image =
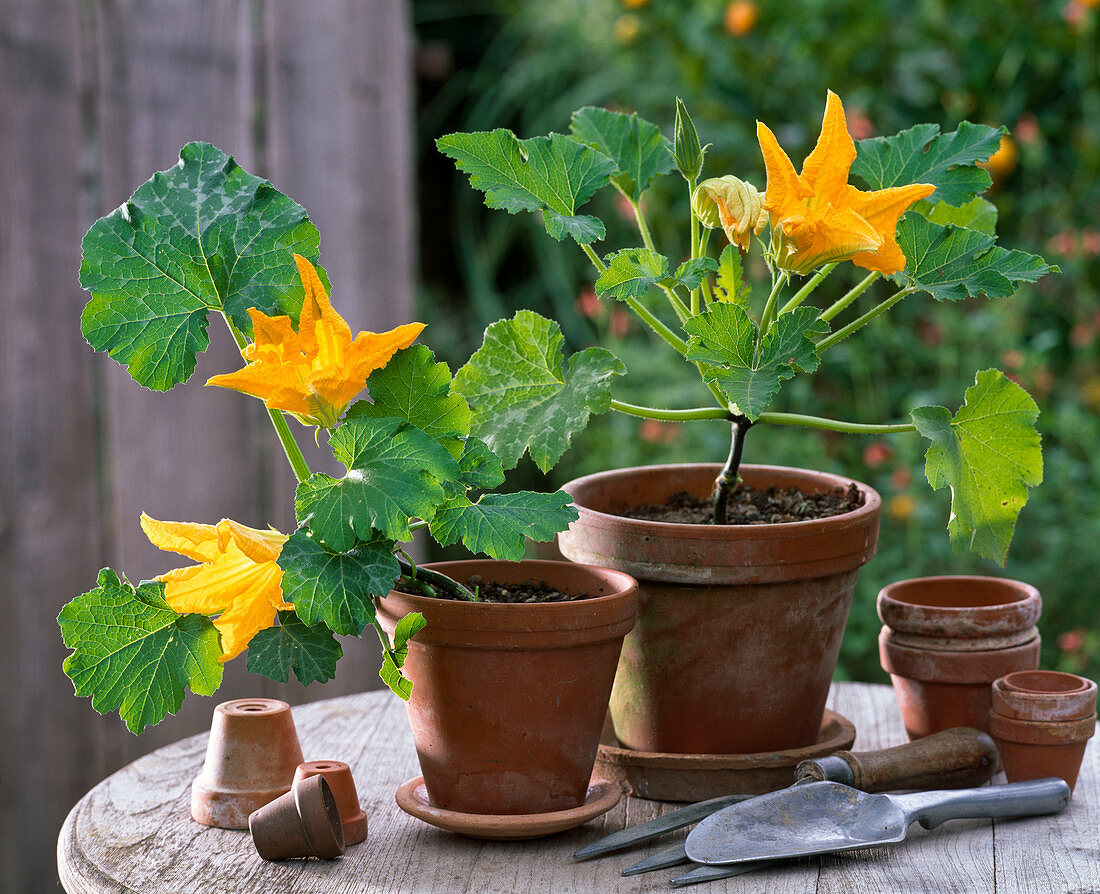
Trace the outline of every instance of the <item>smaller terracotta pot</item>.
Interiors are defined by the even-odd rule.
[[[322,760],[302,763],[296,769],[294,779],[295,785],[305,779],[318,775],[323,775],[330,787],[338,807],[342,824],[345,845],[351,846],[361,842],[368,836],[368,816],[361,806],[350,767],[344,762],[332,760]]]
[[[290,791],[251,814],[248,819],[248,827],[258,853],[263,859],[273,861],[293,858],[314,856],[323,859],[332,859],[344,853],[345,847],[340,816],[334,795],[324,776],[314,775],[296,783]]]
[[[1029,671],[1009,674],[993,683],[990,727],[998,746],[1006,776],[1010,782],[1057,776],[1067,781],[1072,793],[1087,744],[1096,727],[1097,686],[1095,682],[1071,674],[1049,671]]]
[[[1034,587],[1017,581],[979,576],[942,576],[899,581],[884,588],[878,596],[877,609],[885,625],[879,638],[881,666],[890,674],[909,739],[913,739],[956,726],[970,726],[990,733],[991,682],[1007,673],[1037,668],[1041,642],[1035,625],[1041,610],[1041,596]]]
[[[248,829],[249,814],[290,790],[296,768],[302,761],[302,753],[289,705],[277,699],[248,698],[224,702],[215,707],[203,770],[192,785],[191,814],[193,819],[205,825],[231,829]]]

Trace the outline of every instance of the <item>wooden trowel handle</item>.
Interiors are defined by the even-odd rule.
[[[830,780],[844,783],[866,792],[876,792],[909,789],[944,789],[977,787],[991,778],[998,761],[997,747],[988,735],[973,728],[959,727],[933,734],[909,743],[878,751],[854,752],[840,751],[826,757],[801,762],[796,769],[796,779]]]

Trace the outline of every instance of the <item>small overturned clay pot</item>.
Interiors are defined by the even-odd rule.
[[[1073,791],[1088,740],[1096,730],[1097,683],[1075,675],[1051,671],[1028,671],[1009,674],[994,682],[992,689],[991,729],[1001,755],[1002,765],[1010,782],[1054,776],[1064,779]]]
[[[344,853],[345,845],[339,811],[333,792],[323,775],[313,775],[297,782],[290,791],[254,812],[248,819],[248,827],[258,853],[263,859],[272,861],[313,856],[322,859],[332,859]]]
[[[231,829],[246,829],[251,813],[290,790],[296,768],[302,761],[302,754],[289,705],[279,699],[247,698],[224,702],[215,707],[204,766],[192,785],[191,814],[194,820],[205,825]]]
[[[955,726],[970,726],[990,733],[991,682],[1004,675],[1037,667],[1041,642],[1035,625],[1041,610],[1041,594],[1032,586],[1016,581],[982,576],[942,576],[905,580],[888,585],[879,593],[877,607],[884,624],[879,640],[881,665],[890,675],[907,732],[911,740]]]
[[[361,807],[351,770],[347,763],[334,760],[322,760],[301,763],[295,772],[294,785],[312,776],[322,775],[329,784],[338,807],[343,828],[345,846],[352,846],[365,840],[368,834],[368,818],[366,812]]]

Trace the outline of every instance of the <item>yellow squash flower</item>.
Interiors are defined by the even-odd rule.
[[[737,244],[743,251],[748,249],[751,236],[760,233],[767,221],[763,208],[763,196],[754,186],[731,175],[704,180],[696,189],[692,197],[692,209],[701,223],[709,228],[721,227],[731,244]]]
[[[899,217],[915,202],[932,194],[934,185],[917,184],[866,192],[847,184],[849,170],[856,157],[855,144],[848,131],[842,103],[837,95],[829,90],[821,134],[813,151],[805,160],[800,176],[768,127],[758,121],[757,132],[767,172],[764,206],[769,215],[777,245],[777,263],[780,268],[803,274],[823,264],[850,259],[855,265],[887,275],[905,268],[906,259],[894,238]]]
[[[269,408],[288,412],[306,424],[330,428],[335,425],[352,399],[363,389],[370,374],[386,365],[396,351],[409,346],[425,327],[422,323],[406,324],[384,333],[361,332],[353,340],[348,325],[333,308],[313,265],[306,259],[296,254],[295,258],[305,291],[304,299],[297,333],[288,315],[271,317],[251,307],[248,311],[253,323],[253,343],[243,349],[242,355],[248,364],[238,372],[211,377],[206,384],[233,389],[262,399]]]
[[[273,626],[277,610],[290,610],[294,605],[284,602],[280,585],[283,572],[276,563],[287,537],[275,530],[261,531],[224,519],[215,525],[157,521],[142,513],[141,525],[151,542],[160,549],[176,552],[202,564],[173,570],[155,578],[165,584],[165,599],[174,612],[219,615],[213,622],[221,637],[222,654],[218,660],[224,663],[239,655],[258,632]]]

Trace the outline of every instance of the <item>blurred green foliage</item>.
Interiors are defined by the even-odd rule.
[[[776,408],[871,422],[901,419],[920,402],[957,407],[976,369],[998,367],[1019,380],[1040,404],[1046,469],[1019,521],[1007,568],[951,552],[946,533],[948,494],[933,494],[923,476],[923,439],[911,434],[884,440],[762,425],[749,433],[745,460],[813,467],[857,477],[880,490],[885,508],[877,558],[862,571],[838,671],[849,679],[884,680],[877,656],[874,594],[889,581],[928,574],[974,572],[1004,574],[1036,584],[1043,593],[1043,665],[1100,677],[1100,333],[1100,63],[1100,11],[1079,0],[984,3],[977,0],[804,0],[796,14],[781,0],[584,0],[465,2],[461,0],[419,0],[413,5],[422,56],[438,63],[421,78],[420,135],[424,274],[423,313],[436,330],[435,345],[450,341],[452,365],[465,360],[488,323],[525,306],[558,319],[574,349],[599,340],[624,360],[630,372],[616,396],[661,407],[702,405],[705,397],[681,364],[660,363],[660,352],[621,307],[599,302],[591,291],[592,269],[573,245],[555,243],[526,220],[485,211],[480,198],[431,146],[442,133],[510,127],[521,137],[567,130],[571,111],[588,104],[638,111],[671,136],[677,95],[685,100],[708,151],[704,177],[733,173],[764,188],[763,167],[755,137],[755,120],[767,121],[797,163],[816,138],[827,88],[841,95],[856,139],[932,121],[951,131],[962,119],[1009,127],[1009,144],[994,172],[1001,244],[1042,253],[1064,271],[1005,299],[943,306],[923,296],[899,307],[832,351],[810,390],[796,378]],[[591,471],[640,463],[724,460],[729,434],[722,423],[660,424],[610,413],[596,420],[557,467],[554,483]],[[670,255],[684,254],[688,208],[682,182],[673,175],[647,194],[647,214],[659,247]],[[636,243],[629,213],[609,200],[592,208],[608,225],[607,247]],[[822,307],[856,279],[823,285],[815,299]]]

